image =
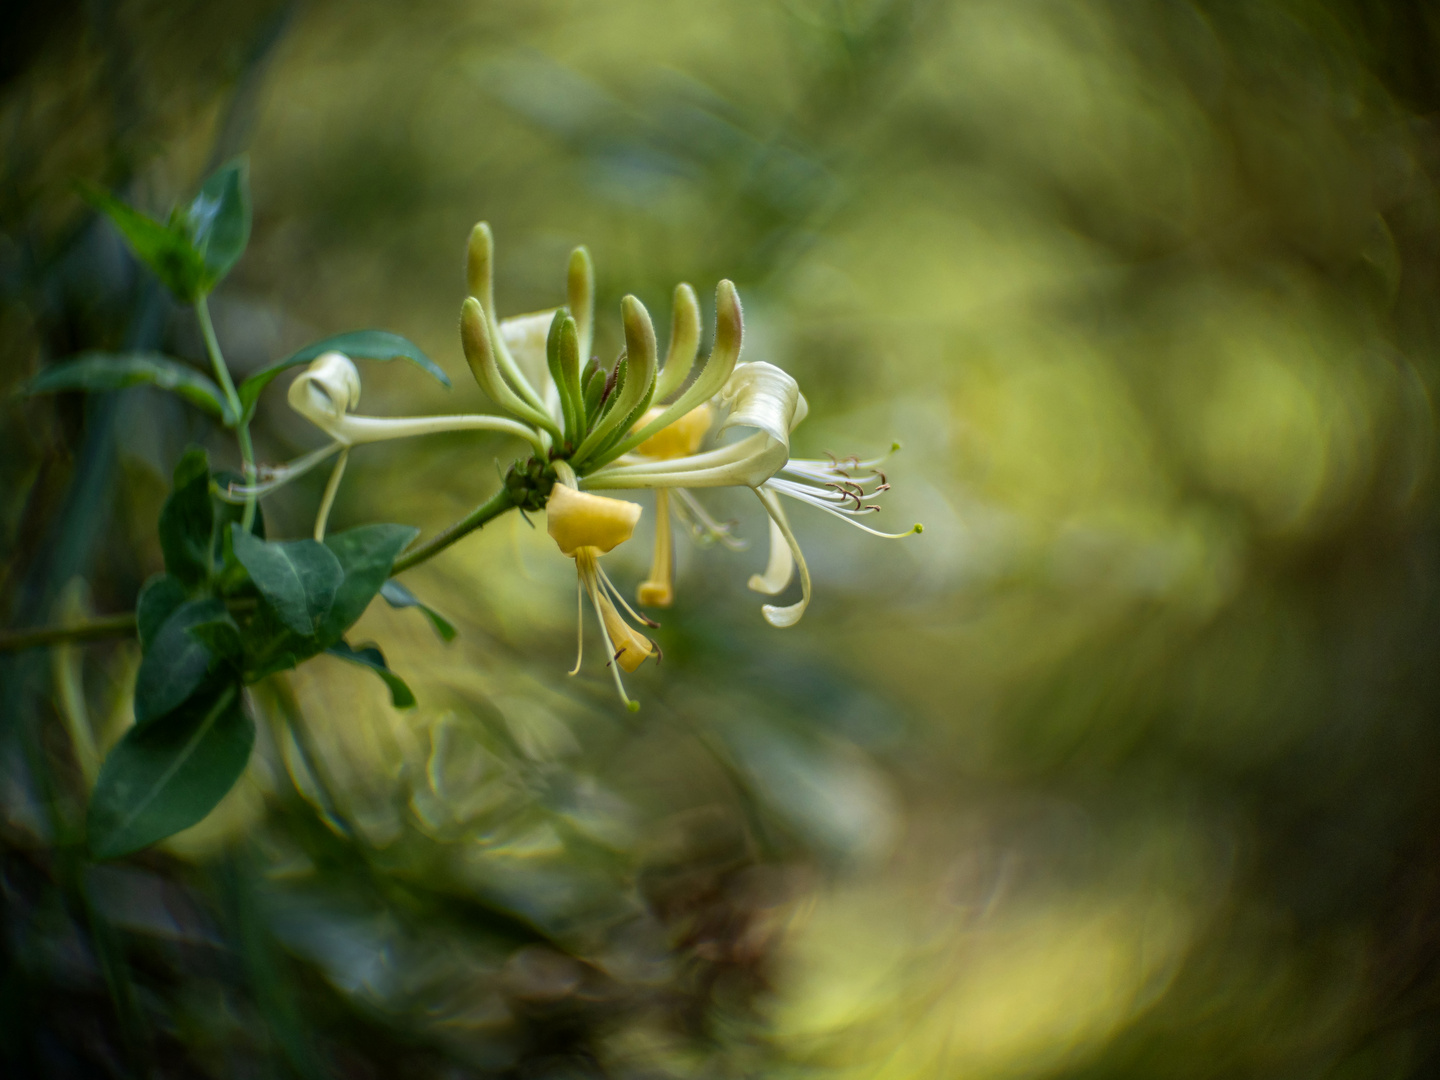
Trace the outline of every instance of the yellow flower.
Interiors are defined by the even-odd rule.
[[[563,479],[555,484],[546,506],[547,531],[564,555],[575,558],[580,589],[589,596],[597,615],[601,636],[610,655],[617,689],[623,702],[633,711],[639,706],[626,696],[619,669],[632,674],[648,657],[660,655],[655,643],[632,627],[616,605],[637,622],[652,626],[657,625],[632,610],[597,562],[599,557],[630,538],[643,509],[636,503],[581,492],[566,484]],[[578,630],[577,664],[570,674],[578,673],[583,655],[583,625]]]
[[[642,605],[654,607],[670,607],[674,598],[674,548],[671,518],[671,489],[659,488],[656,492],[656,516],[654,550],[648,578],[637,588],[637,600]],[[704,402],[646,439],[634,448],[633,454],[652,460],[671,460],[696,453],[713,424],[714,409],[708,402]],[[636,426],[636,430],[642,430],[664,413],[663,407],[655,407],[646,412]],[[687,505],[695,501],[681,488],[673,491]],[[701,508],[700,520],[713,524]],[[724,535],[724,528],[716,528],[717,534]],[[695,520],[693,510],[690,517]]]

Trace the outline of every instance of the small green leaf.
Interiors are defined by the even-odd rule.
[[[132,250],[180,300],[189,303],[201,295],[205,270],[204,257],[195,248],[181,222],[163,223],[151,218],[101,190],[86,186],[80,190],[85,199],[114,223]]]
[[[414,527],[395,524],[371,524],[328,536],[324,543],[338,558],[345,575],[319,635],[325,645],[336,643],[360,617],[388,578],[395,559],[419,533]]]
[[[362,330],[337,335],[312,344],[271,366],[250,376],[237,388],[243,415],[247,420],[252,416],[261,393],[275,377],[289,368],[308,363],[326,352],[334,350],[356,358],[384,361],[407,358],[437,379],[444,387],[452,386],[448,376],[416,345],[400,335],[378,330]]]
[[[407,709],[415,706],[416,700],[413,693],[403,679],[389,669],[384,657],[378,647],[368,645],[356,650],[343,640],[324,650],[329,654],[374,671],[386,684],[390,691],[393,706],[398,709]]]
[[[88,844],[96,858],[114,858],[146,847],[202,820],[232,787],[246,766],[254,739],[254,724],[243,708],[239,686],[232,684],[151,726],[131,728],[106,758],[90,801],[87,824]]]
[[[235,658],[238,650],[238,626],[235,630],[234,647],[218,654],[212,649],[213,639],[191,633],[192,628],[230,619],[224,603],[213,597],[181,603],[159,628],[144,655],[136,678],[134,706],[136,728],[143,728],[172,712],[203,691],[212,690],[216,682],[232,678],[223,671],[226,658]]]
[[[136,614],[138,634],[142,651],[148,651],[159,629],[178,607],[188,599],[188,591],[177,578],[163,572],[151,576],[144,585],[138,597]]]
[[[287,628],[303,637],[315,636],[331,607],[346,574],[336,556],[326,545],[314,540],[279,542],[264,542],[243,531],[238,524],[231,526],[231,543],[236,558],[245,568],[263,598]]]
[[[175,393],[219,419],[228,426],[234,424],[234,417],[219,388],[210,378],[183,362],[152,352],[114,353],[88,352],[45,368],[24,387],[26,394],[52,393],[66,391],[108,391],[149,384]]]
[[[446,642],[454,640],[458,633],[452,624],[432,608],[422,602],[405,586],[395,579],[390,579],[380,588],[380,595],[394,608],[400,609],[412,607],[418,608],[430,622],[438,636]]]
[[[185,213],[186,228],[191,241],[201,257],[204,269],[201,280],[202,292],[209,293],[226,276],[245,250],[251,230],[251,209],[248,185],[248,171],[245,159],[239,158],[224,165],[209,177]]]
[[[159,522],[159,537],[167,571],[184,585],[192,589],[208,582],[213,566],[214,530],[208,458],[204,449],[190,448],[182,457],[175,470],[173,491],[163,507]]]

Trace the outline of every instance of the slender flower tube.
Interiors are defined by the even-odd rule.
[[[544,452],[544,445],[537,429],[507,417],[479,415],[447,415],[385,418],[354,415],[361,397],[361,380],[353,360],[336,350],[318,356],[292,383],[287,394],[290,406],[329,436],[331,443],[282,466],[261,468],[256,484],[232,486],[227,494],[232,498],[265,495],[302,475],[338,452],[339,456],[318,509],[314,531],[316,540],[324,538],[327,521],[344,473],[350,449],[355,445],[450,431],[481,430],[514,435],[526,440],[537,452]]]
[[[656,495],[655,541],[651,568],[647,579],[638,586],[637,599],[641,605],[655,607],[670,607],[674,597],[674,548],[671,524],[671,488],[657,488]],[[660,461],[677,459],[695,454],[712,425],[714,410],[707,402],[702,404],[652,435],[636,446],[635,455],[650,460]],[[647,412],[638,425],[642,430],[665,410],[657,407]],[[684,489],[675,489],[676,495]]]
[[[660,655],[657,645],[630,625],[620,610],[636,621],[649,626],[657,625],[632,610],[598,563],[599,557],[630,538],[643,509],[636,503],[580,492],[566,482],[574,477],[563,468],[546,504],[547,530],[563,554],[575,559],[581,594],[589,595],[606,649],[618,692],[626,707],[634,711],[639,705],[627,697],[619,669],[632,674],[647,658]],[[583,655],[583,625],[578,627],[577,661],[571,675],[579,672]]]
[[[511,434],[524,439],[539,451],[542,445],[534,428],[507,417],[484,415],[444,415],[417,417],[374,417],[354,415],[351,410],[358,406],[360,398],[360,379],[354,363],[341,352],[328,352],[317,358],[289,387],[288,400],[292,408],[344,446],[451,431],[482,430]]]

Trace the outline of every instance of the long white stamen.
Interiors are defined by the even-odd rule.
[[[577,660],[573,669],[567,673],[572,676],[579,674],[583,657],[583,610],[584,588],[583,582],[577,574]]]
[[[802,501],[844,521],[865,532],[880,538],[893,539],[901,539],[923,531],[919,524],[904,532],[898,533],[888,533],[879,531],[862,524],[855,519],[856,511],[840,511],[819,498],[812,497],[807,493],[787,490],[772,486],[772,480],[761,487],[757,492],[767,490],[782,493],[798,501]]]
[[[728,550],[741,551],[749,547],[748,541],[733,534],[730,525],[716,521],[693,494],[684,488],[671,489],[678,499],[675,510],[697,538],[721,542]]]

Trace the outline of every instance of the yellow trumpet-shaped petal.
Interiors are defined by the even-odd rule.
[[[707,402],[699,405],[638,445],[633,452],[647,457],[661,459],[674,459],[695,453],[712,425],[714,413],[712,406]],[[647,411],[635,427],[642,429],[663,413],[664,407],[656,407]]]
[[[669,500],[670,492],[666,489],[657,489],[656,502],[655,546],[651,569],[647,580],[641,583],[637,591],[637,600],[642,605],[653,607],[670,607],[674,600],[674,550]]]
[[[553,488],[546,507],[548,533],[556,542],[563,554],[573,557],[581,548],[594,548],[599,553],[607,552],[630,538],[643,509],[638,504],[577,491],[558,482]]]
[[[653,642],[630,626],[608,598],[603,598],[599,605],[604,624],[614,650],[614,661],[627,673],[632,673],[657,651]]]

